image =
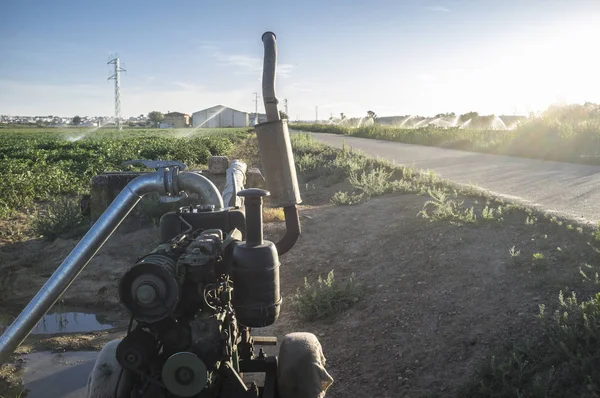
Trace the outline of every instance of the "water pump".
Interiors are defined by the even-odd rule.
[[[272,325],[278,317],[281,300],[279,289],[279,257],[274,243],[262,239],[262,197],[268,195],[268,191],[257,189],[247,189],[238,193],[245,201],[245,230],[246,240],[242,240],[242,232],[236,228],[228,231],[190,227],[185,231],[172,237],[138,260],[121,278],[119,284],[119,298],[137,324],[116,347],[116,359],[125,372],[133,394],[140,397],[154,397],[164,393],[179,397],[276,397],[276,360],[263,355],[255,356],[254,344],[272,344],[277,341],[272,338],[253,338],[250,334],[251,328]],[[265,373],[268,383],[260,387],[251,383],[247,386],[240,375],[247,371]],[[198,224],[205,224],[203,218],[210,218],[212,211],[192,212]],[[167,235],[171,226],[168,222],[161,225],[161,236]],[[191,214],[182,207],[179,214]],[[197,205],[196,210],[206,210]]]

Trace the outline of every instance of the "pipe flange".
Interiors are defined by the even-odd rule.
[[[167,195],[175,195],[173,192],[173,176],[171,171],[172,170],[168,168],[162,170],[164,173],[165,190],[167,193]]]
[[[167,195],[174,196],[179,196],[181,192],[179,185],[179,167],[169,168],[164,170],[164,176],[165,188]]]
[[[179,174],[180,168],[176,167],[172,169],[172,188],[175,195],[180,195],[178,194],[182,191],[181,190],[179,186]]]

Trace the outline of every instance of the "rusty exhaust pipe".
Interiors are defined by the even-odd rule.
[[[277,60],[276,37],[273,32],[265,32],[262,37],[264,48],[263,78],[262,85],[264,104],[267,117],[267,122],[256,125],[255,130],[257,135],[260,157],[264,172],[267,188],[270,192],[272,203],[278,207],[283,207],[284,211],[286,227],[286,233],[276,245],[279,255],[283,255],[293,247],[301,233],[301,229],[297,206],[301,201],[294,160],[287,123],[287,120],[281,120],[277,106],[278,102],[275,92],[276,64]]]

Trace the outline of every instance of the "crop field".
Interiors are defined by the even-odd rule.
[[[524,120],[511,129],[490,129],[455,127],[442,127],[431,125],[425,125],[416,128],[397,125],[385,125],[376,123],[359,127],[351,127],[342,123],[316,124],[294,124],[293,128],[297,130],[347,135],[360,137],[401,142],[411,144],[434,146],[478,152],[569,162],[600,165],[600,106],[593,104],[550,108],[540,115]]]
[[[93,176],[103,172],[125,170],[119,165],[126,160],[145,159],[180,160],[190,167],[206,164],[209,156],[225,154],[239,141],[247,135],[247,129],[204,129],[200,132],[189,129],[173,130],[146,129],[116,130],[99,130],[71,129],[60,131],[49,129],[0,128],[0,218],[10,215],[14,210],[32,206],[37,202],[52,200],[59,196],[83,193],[89,190],[90,181]],[[142,170],[136,167],[128,170]]]

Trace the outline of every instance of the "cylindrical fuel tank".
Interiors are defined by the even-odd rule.
[[[235,245],[233,252],[232,276],[233,286],[233,305],[239,322],[243,325],[249,327],[265,327],[271,325],[278,319],[281,303],[279,270],[280,264],[278,254],[274,243],[264,240],[262,245],[249,247],[244,241]]]

